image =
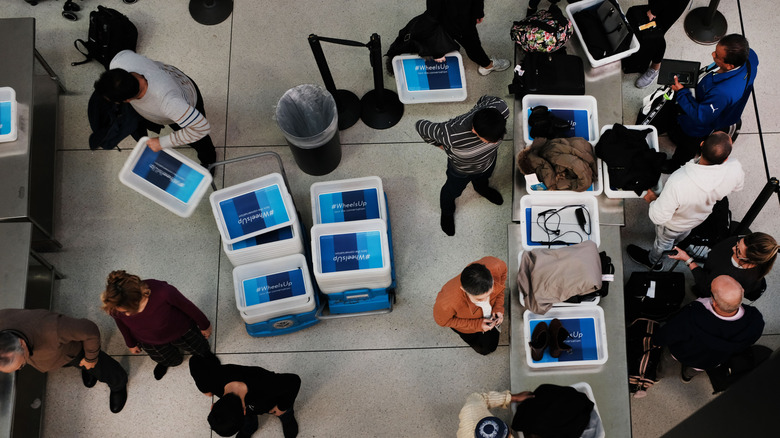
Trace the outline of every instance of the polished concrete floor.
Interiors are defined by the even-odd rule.
[[[20,0],[4,0],[0,17],[36,17],[36,47],[62,78],[70,93],[61,97],[60,150],[58,154],[56,234],[65,249],[46,257],[68,277],[58,282],[52,306],[56,311],[93,320],[101,327],[104,348],[130,371],[128,404],[119,415],[108,412],[108,390],[102,384],[88,391],[72,369],[49,373],[42,434],[47,437],[211,436],[206,420],[211,400],[197,392],[185,366],[172,369],[160,382],[152,378],[153,361],[129,354],[112,320],[99,309],[99,295],[110,270],[121,269],[172,283],[203,310],[216,328],[210,342],[224,362],[257,365],[276,371],[298,373],[304,382],[295,406],[302,436],[452,437],[457,427],[459,410],[469,392],[509,388],[509,330],[504,330],[498,351],[484,358],[473,352],[455,334],[434,324],[430,310],[440,286],[470,262],[488,254],[507,259],[507,225],[511,220],[511,137],[501,147],[493,184],[508,201],[498,208],[468,189],[458,201],[456,237],[447,237],[439,228],[438,191],[444,180],[445,157],[442,152],[420,141],[412,126],[420,117],[440,121],[467,111],[483,93],[506,98],[511,71],[480,77],[474,64],[465,62],[469,99],[459,103],[407,105],[401,122],[387,130],[373,130],[361,122],[340,133],[344,156],[338,169],[325,177],[312,177],[298,170],[273,117],[279,96],[299,83],[322,83],[306,38],[310,34],[366,42],[374,31],[383,37],[385,48],[408,19],[424,10],[423,0],[378,1],[236,0],[233,16],[219,25],[206,27],[191,20],[184,1],[142,0],[130,6],[116,0],[101,2],[128,15],[139,28],[138,52],[181,68],[196,81],[202,91],[219,157],[231,158],[269,149],[280,154],[305,226],[311,226],[309,187],[313,182],[371,175],[381,176],[390,203],[399,296],[392,314],[326,321],[291,335],[256,339],[247,334],[235,307],[230,261],[225,256],[208,202],[204,200],[189,219],[179,218],[119,183],[117,176],[134,143],[126,139],[121,151],[89,151],[86,108],[93,83],[104,69],[96,62],[72,68],[70,62],[82,59],[70,42],[87,34],[87,11],[74,23],[58,16],[62,3],[46,0],[34,7]],[[743,118],[746,124],[733,152],[749,172],[744,192],[730,198],[735,218],[740,220],[766,180],[758,132],[759,119],[768,151],[770,173],[777,175],[780,152],[772,145],[780,139],[779,90],[772,82],[779,38],[772,33],[771,0],[742,0],[720,4],[732,32],[738,32],[741,24],[762,62],[756,87],[758,115],[750,102]],[[632,399],[633,436],[657,437],[713,398],[706,377],[683,386],[670,359],[659,382],[644,399]],[[337,86],[361,96],[374,87],[366,48],[323,44]],[[489,55],[510,58],[514,50],[508,36],[512,21],[524,15],[524,1],[500,0],[487,2],[485,21],[478,27]],[[761,344],[780,347],[778,269],[769,278],[770,290],[756,304],[768,321]],[[653,237],[643,200],[627,200],[623,242],[649,243]],[[274,161],[262,160],[227,165],[217,170],[217,185],[222,188],[275,171]],[[698,46],[685,36],[681,21],[670,31],[668,57],[708,62],[712,46]],[[623,89],[624,122],[631,123],[644,92],[632,87],[636,75],[625,75]],[[777,199],[773,197],[751,228],[780,236]],[[281,436],[281,426],[268,416],[254,437]],[[92,10],[98,2],[85,0],[82,8]],[[639,268],[626,259],[626,273]],[[392,78],[385,75],[387,88],[396,89]],[[693,7],[706,6],[707,0],[693,0]],[[625,8],[641,1],[620,1]],[[195,156],[188,147],[180,152]]]

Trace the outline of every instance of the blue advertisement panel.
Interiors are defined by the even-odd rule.
[[[12,103],[9,101],[0,102],[0,135],[6,135],[11,132],[12,124]]]
[[[457,57],[451,56],[447,56],[445,61],[440,63],[432,60],[428,60],[420,58],[416,59],[406,59],[402,60],[404,78],[406,82],[408,91],[423,91],[436,90],[459,89],[463,88],[461,77],[460,66]]]
[[[163,151],[155,152],[146,146],[132,171],[137,175],[163,190],[180,201],[187,203],[204,178],[202,174]]]
[[[250,306],[302,295],[306,293],[302,270],[300,268],[293,270],[249,279],[242,281],[246,307]]]
[[[545,350],[542,359],[537,363],[550,362],[569,362],[599,360],[598,353],[597,335],[595,325],[595,319],[591,317],[583,318],[560,318],[561,324],[571,335],[563,342],[573,348],[570,353],[563,352],[558,358],[553,358],[549,353],[549,348]],[[537,324],[543,321],[549,326],[553,318],[549,319],[540,319],[530,321],[529,326],[530,333],[532,333]]]
[[[272,185],[219,202],[219,207],[230,238],[234,239],[254,232],[290,221],[279,186]]]
[[[319,203],[321,222],[326,223],[344,222],[357,220],[376,219],[380,219],[379,208],[379,200],[377,188],[341,192],[319,194]]]
[[[292,225],[267,232],[233,244],[228,246],[233,250],[242,249],[279,241],[281,241],[293,238],[293,234]]]
[[[380,268],[384,267],[382,256],[382,239],[379,231],[363,232],[320,236],[320,257],[323,273]]]

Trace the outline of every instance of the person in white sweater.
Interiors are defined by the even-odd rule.
[[[192,79],[175,67],[152,60],[129,50],[123,50],[112,59],[109,70],[103,73],[95,85],[95,90],[106,99],[112,102],[129,102],[140,116],[149,122],[148,128],[153,130],[154,126],[158,125],[155,132],[159,132],[159,125],[169,125],[175,130],[171,134],[148,140],[147,144],[153,151],[158,152],[162,149],[188,144],[196,150],[201,164],[206,167],[216,161],[216,151],[210,136],[210,125],[205,116],[203,99],[197,86]]]
[[[660,195],[648,190],[645,200],[649,203],[649,217],[655,225],[656,233],[653,248],[649,251],[632,244],[628,245],[627,252],[634,261],[652,268],[661,258],[663,252],[671,249],[709,216],[715,203],[733,192],[742,190],[744,183],[744,172],[740,163],[734,158],[728,159],[732,149],[731,138],[724,132],[715,132],[705,139],[700,146],[701,157],[688,162],[682,167],[670,175]],[[664,263],[658,263],[661,269]]]

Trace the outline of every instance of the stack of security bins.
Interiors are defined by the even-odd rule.
[[[311,186],[312,215],[314,224],[311,233],[313,271],[318,287],[327,297],[331,313],[344,313],[359,312],[389,307],[387,292],[393,281],[391,261],[391,244],[387,207],[381,179],[377,177],[366,177],[345,180],[316,183]]]
[[[274,173],[262,177],[216,191],[210,197],[211,205],[223,242],[223,248],[234,267],[233,276],[237,307],[249,333],[254,336],[272,336],[296,331],[316,323],[316,312],[317,302],[304,252],[301,228],[292,198],[280,174]]]

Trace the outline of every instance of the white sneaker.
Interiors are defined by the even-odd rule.
[[[503,59],[495,59],[491,58],[493,66],[492,68],[479,67],[479,73],[484,76],[494,71],[503,71],[507,69],[510,65],[509,60]]]
[[[651,85],[655,81],[659,74],[659,70],[656,70],[651,67],[649,67],[646,72],[641,75],[635,82],[635,87],[642,89],[647,87]]]

